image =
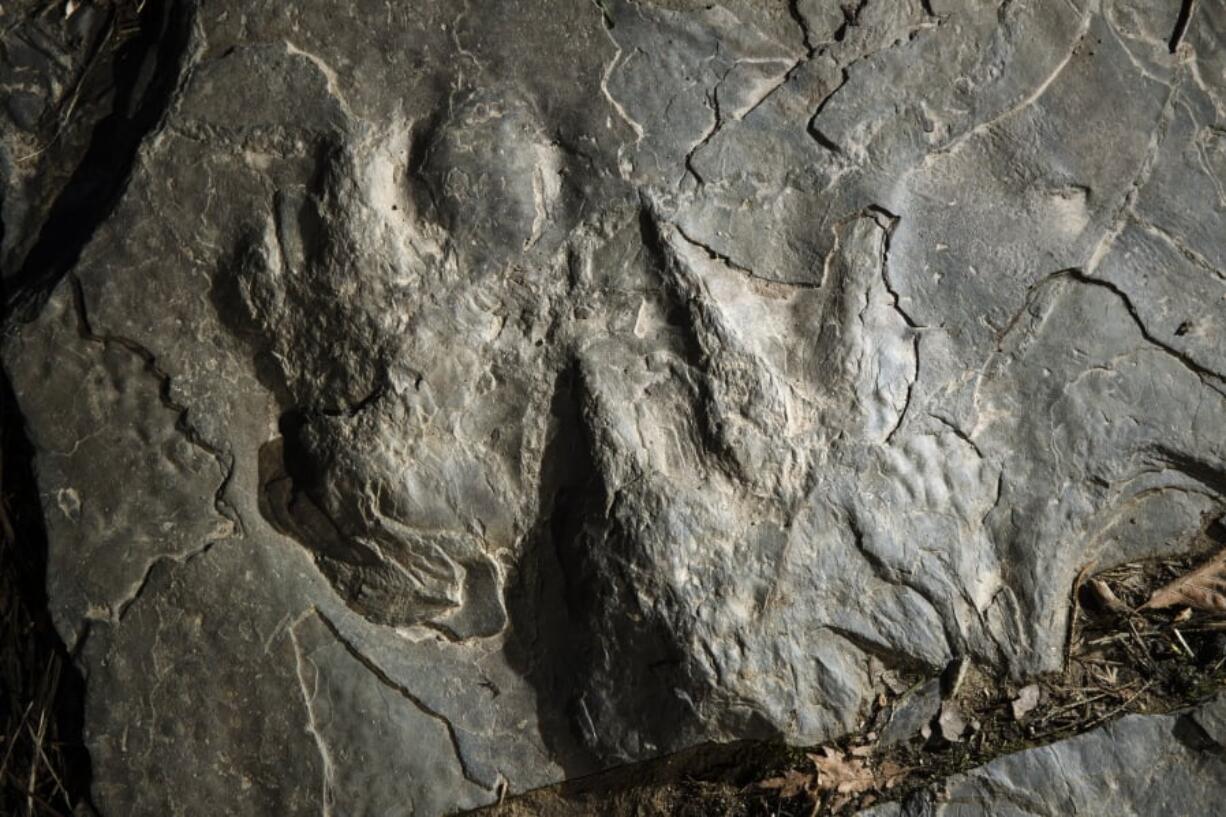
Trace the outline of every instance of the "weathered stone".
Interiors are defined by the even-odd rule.
[[[1060,667],[1071,586],[1080,568],[1178,552],[1222,510],[1226,488],[1226,310],[1222,2],[1201,0],[1177,37],[1178,2],[1039,0],[993,6],[975,2],[575,2],[251,5],[151,0],[139,53],[155,75],[114,67],[112,119],[92,107],[46,174],[16,169],[36,101],[12,95],[1,140],[5,277],[18,304],[1,352],[33,444],[49,539],[51,612],[88,680],[86,723],[99,809],[108,814],[441,814],[586,772],[709,741],[760,737],[819,743],[855,729],[884,688],[883,673],[934,680],[956,657],[1020,679]],[[72,173],[109,144],[133,148],[95,206]],[[19,33],[5,28],[5,60],[24,60]],[[62,82],[30,55],[29,75]]]
[[[909,740],[921,734],[923,728],[930,725],[941,709],[940,679],[934,678],[916,685],[902,694],[892,707],[888,720],[879,737],[878,743],[882,746],[889,746]]]
[[[1226,699],[1220,698],[1189,712],[1166,715],[1128,715],[1111,724],[1056,743],[1000,757],[979,768],[944,782],[939,793],[919,792],[900,803],[889,803],[860,812],[861,817],[970,817],[983,814],[1036,817],[1060,817],[1071,814],[1210,814],[1219,810],[1222,790],[1226,783],[1226,766],[1220,732],[1203,724],[1221,724]]]

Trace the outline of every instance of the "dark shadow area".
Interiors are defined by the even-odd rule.
[[[115,56],[112,84],[114,95],[112,111],[95,126],[84,155],[48,213],[37,238],[18,270],[4,270],[3,308],[6,314],[30,315],[77,260],[99,225],[109,216],[127,184],[140,147],[163,116],[178,85],[191,34],[195,5],[184,0],[151,0],[141,9],[137,31],[121,45]]]
[[[91,763],[82,739],[86,682],[51,620],[46,592],[48,543],[34,466],[34,451],[7,372],[0,369],[0,739],[0,815],[96,815],[90,799]],[[152,0],[142,6],[124,7],[131,29],[118,45],[109,82],[113,95],[111,111],[91,130],[87,149],[51,208],[20,268],[0,270],[0,331],[11,332],[16,322],[31,319],[49,294],[75,264],[99,225],[108,217],[125,188],[142,143],[161,120],[178,85],[190,37],[195,5],[181,0]],[[0,222],[0,241],[6,227]]]
[[[627,761],[627,748],[635,739],[668,748],[676,735],[695,728],[693,713],[679,704],[675,690],[694,686],[687,676],[687,656],[662,623],[633,605],[635,541],[619,514],[620,492],[611,490],[591,452],[597,449],[586,413],[588,395],[581,366],[576,361],[557,373],[550,410],[552,431],[543,459],[537,525],[507,583],[506,600],[510,629],[506,652],[510,664],[535,689],[540,732],[552,757],[569,777],[618,775],[617,769],[643,770],[650,767]],[[609,725],[631,725],[617,734],[608,732]]]
[[[585,602],[595,590],[595,581],[584,555],[584,528],[591,504],[604,493],[582,424],[577,394],[580,385],[578,365],[572,365],[557,374],[550,409],[554,433],[544,452],[539,493],[540,510],[537,525],[514,572],[507,578],[506,603],[511,633],[505,648],[509,663],[528,680],[536,692],[541,734],[553,758],[562,766],[568,777],[592,773],[602,767],[598,757],[586,746],[577,727],[577,698],[581,669],[589,660],[590,640],[586,635]]]
[[[5,762],[0,765],[0,814],[70,814],[95,813],[89,802],[91,774],[89,755],[82,742],[85,683],[52,622],[46,597],[47,539],[33,467],[33,451],[7,375],[0,370],[0,636],[0,750]]]

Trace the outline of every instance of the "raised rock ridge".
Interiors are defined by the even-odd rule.
[[[779,2],[602,2],[272,4],[149,2],[142,33],[113,65],[113,110],[85,108],[69,135],[38,154],[30,108],[63,111],[80,55],[46,68],[46,20],[2,28],[5,59],[23,64],[0,142],[4,275],[14,313],[1,352],[33,445],[49,540],[49,596],[57,626],[87,678],[86,734],[101,814],[444,814],[575,775],[707,741],[760,737],[815,744],[849,731],[880,690],[882,670],[934,678],[956,656],[1019,679],[1060,666],[1071,584],[1079,569],[1178,551],[1221,511],[1226,493],[1226,6],[1122,0]],[[116,154],[96,189],[64,171],[107,148]]]

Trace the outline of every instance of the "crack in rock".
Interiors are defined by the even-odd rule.
[[[444,714],[432,707],[402,684],[397,682],[373,661],[366,656],[348,639],[339,630],[332,620],[317,609],[314,614],[331,635],[344,650],[382,684],[393,691],[423,714],[443,727],[447,736],[458,767],[466,781],[487,791],[489,786],[473,769],[463,749],[454,724]]]
[[[171,376],[160,368],[154,353],[135,341],[121,336],[95,333],[88,317],[84,292],[79,279],[75,276],[69,276],[74,304],[82,338],[106,347],[111,346],[123,349],[142,361],[146,371],[158,384],[158,396],[163,406],[174,413],[176,417],[175,427],[190,444],[204,452],[214,459],[222,476],[213,498],[213,504],[217,514],[229,521],[233,528],[225,538],[244,535],[244,525],[235,507],[224,497],[234,473],[233,455],[205,440],[188,419],[189,409],[175,401],[172,395]]]

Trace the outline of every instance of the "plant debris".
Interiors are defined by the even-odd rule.
[[[1153,593],[1141,609],[1159,609],[1186,605],[1189,610],[1221,614],[1226,614],[1226,548],[1207,562],[1191,572],[1173,580]]]
[[[888,758],[875,767],[871,758],[876,752],[876,746],[862,745],[845,751],[827,745],[807,754],[813,768],[809,772],[788,768],[781,776],[765,779],[757,787],[766,790],[775,790],[780,798],[793,798],[804,795],[810,798],[816,806],[825,803],[829,809],[837,810],[853,800],[853,795],[860,795],[880,787],[888,790],[903,779],[908,770]]]
[[[89,801],[90,761],[80,739],[84,696],[84,684],[51,620],[46,599],[46,539],[38,493],[32,472],[32,449],[16,410],[11,386],[4,372],[0,369],[0,816],[9,817],[87,817],[95,813]]]
[[[759,789],[776,790],[780,796],[786,798],[792,798],[802,794],[812,794],[816,792],[816,777],[794,769],[789,769],[784,771],[782,776],[765,779],[758,784]]]
[[[871,797],[826,803],[815,814],[848,814],[882,799],[896,799],[1005,754],[1080,734],[1129,712],[1163,713],[1202,701],[1226,684],[1226,553],[1226,548],[1197,568],[1197,556],[1129,563],[1091,575],[1092,566],[1075,580],[1066,669],[1017,688],[972,666],[969,671],[954,663],[945,673],[947,696],[934,723],[910,742],[894,747],[883,747],[868,760],[879,770],[886,767],[907,769],[902,778],[878,779],[863,792]],[[1226,528],[1215,522],[1201,544],[1221,547],[1226,541]],[[869,717],[870,729],[882,714]]]
[[[846,755],[833,747],[823,747],[815,754],[808,754],[816,769],[818,784],[821,789],[834,791],[840,794],[860,793],[869,789],[874,785],[875,775],[865,758],[868,753],[854,750]]]
[[[1087,595],[1092,601],[1092,608],[1102,612],[1109,612],[1118,615],[1128,615],[1133,611],[1117,597],[1108,584],[1100,579],[1091,579],[1086,585]]]
[[[1215,522],[1190,556],[1124,564],[1094,573],[1090,565],[1074,581],[1065,670],[1016,685],[960,658],[951,663],[940,677],[943,698],[938,715],[908,740],[886,743],[878,738],[920,678],[903,678],[894,670],[882,672],[883,691],[856,734],[809,750],[758,743],[755,760],[713,766],[714,771],[691,770],[680,780],[621,788],[615,796],[627,807],[602,808],[609,800],[574,800],[539,811],[535,793],[508,801],[505,816],[590,814],[683,815],[723,815],[727,817],[808,817],[852,814],[877,802],[930,796],[944,779],[1004,755],[1087,732],[1127,713],[1164,713],[1201,702],[1226,685],[1226,549],[1206,562],[1204,554],[1226,546],[1226,527]]]

